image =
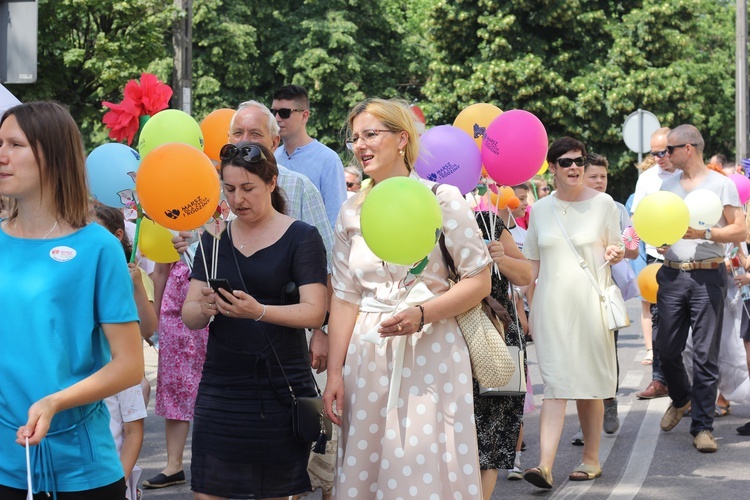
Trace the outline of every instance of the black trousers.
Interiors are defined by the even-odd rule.
[[[123,478],[112,484],[90,490],[74,492],[57,492],[57,500],[125,500],[126,490],[126,486],[125,479]],[[27,491],[8,487],[0,485],[0,500],[26,500]],[[50,500],[53,496],[46,493],[38,493],[33,496],[34,500]]]
[[[716,270],[681,271],[664,266],[657,272],[658,292],[657,303],[659,315],[659,334],[656,339],[659,350],[662,370],[674,405],[680,407],[692,401],[692,414],[691,434],[695,436],[702,430],[712,431],[718,387],[718,360],[722,328],[724,303],[727,291],[726,270],[723,264]],[[693,340],[693,384],[691,388],[683,363],[682,356],[691,327]]]
[[[657,381],[665,385],[667,385],[663,374],[662,373],[659,353],[656,340],[658,333],[658,308],[656,304],[651,304],[650,309],[652,320],[652,366],[651,364],[652,372],[652,380]],[[647,254],[647,263],[651,264],[655,262],[663,262]]]

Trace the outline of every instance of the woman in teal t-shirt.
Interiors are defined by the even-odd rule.
[[[125,499],[125,487],[123,473],[109,429],[109,415],[101,400],[139,382],[143,374],[143,359],[131,280],[122,261],[122,249],[118,241],[101,226],[89,223],[84,151],[81,136],[70,114],[59,104],[39,102],[18,105],[7,110],[0,119],[0,195],[9,198],[8,217],[0,222],[0,302],[2,306],[0,366],[0,489],[0,499],[26,499],[27,475],[30,475],[33,493],[50,493],[60,499]],[[25,445],[30,446],[31,466],[27,471]]]

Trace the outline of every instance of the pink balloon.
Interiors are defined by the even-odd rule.
[[[420,177],[436,182],[456,186],[462,194],[466,194],[475,189],[481,175],[481,161],[480,154],[473,139],[464,131],[459,128],[449,125],[442,125],[430,129],[420,137],[420,151],[415,163],[415,170]]]
[[[487,172],[498,184],[511,186],[520,184],[532,178],[541,168],[546,157],[548,142],[547,133],[541,121],[534,114],[521,110],[511,110],[503,113],[493,120],[487,128],[481,150],[481,156],[482,162]]]
[[[741,174],[733,174],[728,177],[734,182],[736,186],[739,194],[740,200],[743,205],[750,200],[750,179]]]

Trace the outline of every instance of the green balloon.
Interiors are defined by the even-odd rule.
[[[203,152],[204,141],[202,132],[198,123],[188,114],[182,111],[174,109],[168,109],[157,113],[147,120],[140,132],[138,144],[138,150],[142,158],[155,148],[163,144],[177,142],[192,145]]]
[[[442,214],[439,203],[434,193],[420,181],[407,177],[395,177],[379,182],[368,194],[362,205],[360,218],[362,235],[367,245],[375,255],[384,261],[400,265],[412,265],[424,259],[434,248],[442,227]]]

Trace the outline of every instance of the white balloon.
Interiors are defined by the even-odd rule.
[[[689,210],[690,220],[689,226],[694,229],[699,230],[704,230],[714,226],[721,218],[723,211],[723,205],[718,195],[713,192],[706,189],[696,189],[687,195],[684,200]]]

